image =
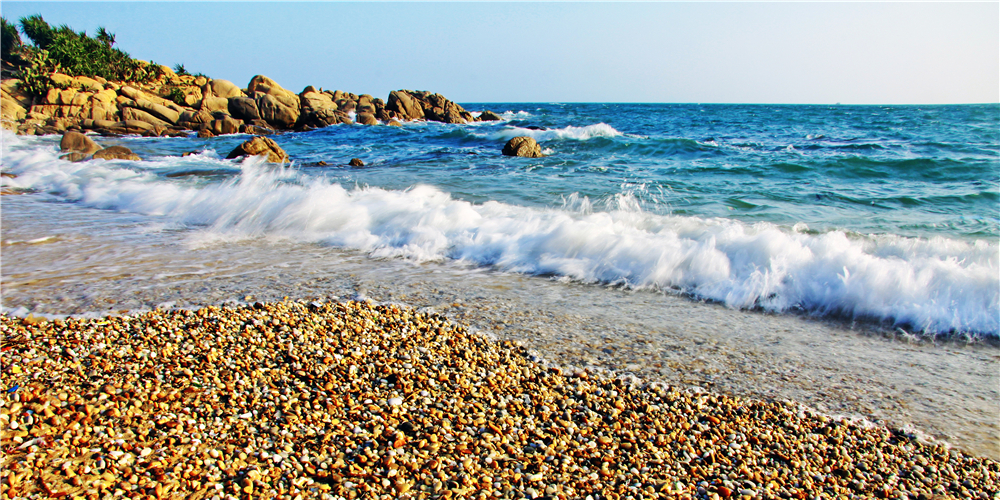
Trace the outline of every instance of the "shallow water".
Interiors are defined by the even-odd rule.
[[[325,301],[358,298],[428,307],[495,337],[520,340],[551,362],[587,368],[620,370],[682,386],[696,386],[738,395],[799,401],[831,414],[865,418],[912,429],[979,455],[1000,458],[997,416],[1000,412],[1000,352],[993,344],[919,341],[912,337],[892,337],[869,325],[819,320],[799,316],[749,313],[675,294],[582,284],[560,279],[493,271],[458,262],[415,262],[396,259],[373,260],[368,254],[319,245],[264,238],[208,243],[192,241],[186,232],[167,227],[149,227],[143,217],[32,199],[32,195],[3,197],[3,303],[8,312],[61,315],[279,300],[286,297]]]

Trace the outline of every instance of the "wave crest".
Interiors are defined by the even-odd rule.
[[[658,215],[644,212],[628,193],[601,203],[598,211],[586,197],[570,195],[562,208],[537,209],[490,201],[480,204],[458,200],[434,187],[423,185],[401,190],[361,187],[349,188],[287,168],[276,168],[253,158],[238,162],[202,157],[201,161],[241,172],[225,182],[172,180],[150,170],[169,170],[169,159],[150,165],[96,161],[75,164],[56,159],[54,151],[34,149],[6,153],[4,165],[19,176],[14,179],[3,178],[4,184],[39,191],[88,206],[164,217],[195,227],[192,244],[258,237],[272,237],[358,249],[380,258],[405,258],[419,261],[456,259],[511,272],[562,276],[583,282],[614,284],[637,289],[676,290],[738,308],[757,308],[774,312],[792,311],[880,320],[932,334],[961,332],[997,336],[1000,324],[1000,274],[996,242],[851,235],[840,231],[812,234],[763,223],[751,225],[732,220]]]

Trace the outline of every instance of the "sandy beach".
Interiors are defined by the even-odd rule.
[[[211,307],[82,320],[3,319],[2,471],[3,498],[414,498],[817,498],[991,498],[1000,491],[999,464],[918,440],[904,432],[858,421],[831,419],[790,401],[767,402],[670,387],[604,371],[569,370],[547,365],[514,342],[489,340],[436,314],[367,302],[325,303],[288,301],[239,307]]]

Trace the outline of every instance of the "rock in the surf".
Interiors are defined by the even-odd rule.
[[[519,136],[513,138],[506,143],[502,151],[502,155],[534,158],[544,157],[540,147],[534,139],[528,136]]]
[[[365,125],[377,125],[378,121],[373,114],[367,113],[360,113],[356,116],[357,118],[357,123]]]
[[[357,158],[352,158],[349,162],[348,166],[355,167],[363,167],[364,163],[361,159]]]
[[[96,159],[115,160],[129,160],[138,161],[142,159],[139,156],[133,153],[129,148],[122,146],[110,146],[94,153],[93,157]]]
[[[226,158],[229,159],[245,156],[267,156],[268,161],[274,163],[280,163],[287,162],[289,159],[285,151],[276,144],[272,139],[265,137],[257,136],[243,143],[232,151]]]
[[[68,131],[64,133],[60,143],[60,150],[65,151],[78,152],[86,155],[90,155],[102,149],[97,143],[85,135],[81,133],[73,131]]]
[[[482,112],[478,117],[478,121],[499,121],[503,119],[500,116],[493,112],[488,110]]]

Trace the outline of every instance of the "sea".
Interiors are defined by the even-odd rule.
[[[268,164],[260,158],[224,159],[247,135],[195,138],[93,137],[102,146],[124,145],[143,161],[61,161],[58,136],[26,137],[3,132],[0,210],[3,314],[54,317],[129,314],[155,309],[247,304],[267,300],[368,300],[404,304],[440,313],[488,336],[521,342],[541,361],[580,370],[604,370],[697,391],[712,390],[755,399],[792,400],[831,416],[894,427],[965,452],[1000,458],[1000,105],[891,106],[561,103],[462,103],[471,112],[495,111],[503,120],[465,124],[411,122],[398,126],[340,125],[272,136],[293,160],[288,165]],[[518,136],[532,136],[544,150],[541,159],[502,156],[505,141]]]

